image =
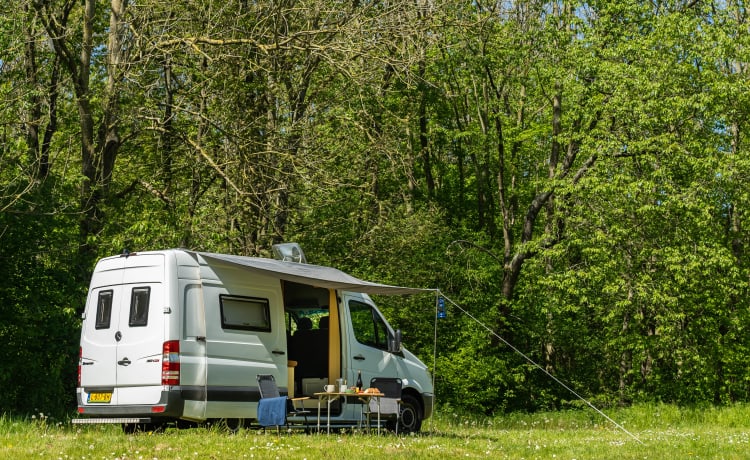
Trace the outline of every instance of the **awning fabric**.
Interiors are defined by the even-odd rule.
[[[364,281],[334,268],[310,264],[306,264],[263,258],[199,252],[198,255],[208,260],[216,260],[241,266],[249,271],[271,274],[283,280],[320,287],[361,293],[385,295],[401,295],[431,292],[436,290],[395,286]]]

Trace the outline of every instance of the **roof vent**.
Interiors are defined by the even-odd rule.
[[[282,243],[273,245],[272,248],[275,259],[284,261],[288,261],[306,264],[307,263],[306,258],[299,244],[297,243]]]

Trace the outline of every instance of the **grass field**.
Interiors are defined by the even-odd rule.
[[[607,411],[607,415],[633,435],[635,439],[592,410],[507,415],[494,418],[470,417],[444,412],[426,423],[421,434],[397,437],[390,433],[379,436],[347,431],[328,435],[320,434],[307,435],[297,431],[277,435],[275,430],[260,431],[249,427],[233,435],[215,427],[167,430],[155,433],[124,434],[117,426],[75,426],[40,415],[21,419],[5,415],[0,418],[0,459],[117,459],[121,460],[190,459],[372,459],[394,458],[403,459],[463,458],[583,460],[588,459],[750,459],[750,406],[741,405],[725,408],[687,409],[664,405],[644,405],[626,409]]]

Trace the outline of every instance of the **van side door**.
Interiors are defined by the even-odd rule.
[[[273,374],[280,389],[287,388],[287,360],[283,305],[280,289],[263,288],[259,277],[252,278],[253,283],[248,282],[246,277],[242,283],[236,282],[225,272],[221,278],[232,290],[231,294],[224,285],[204,283],[204,292],[207,300],[205,305],[207,370],[206,379],[207,393],[206,418],[250,418],[257,403],[257,374]],[[278,279],[267,283],[279,286]]]

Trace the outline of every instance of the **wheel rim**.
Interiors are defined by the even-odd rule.
[[[409,406],[410,407],[405,407],[400,416],[400,422],[403,431],[411,431],[414,429],[416,416],[413,408]]]
[[[403,398],[402,409],[399,420],[399,432],[415,432],[419,430],[421,423],[418,402],[413,397],[405,396]]]

